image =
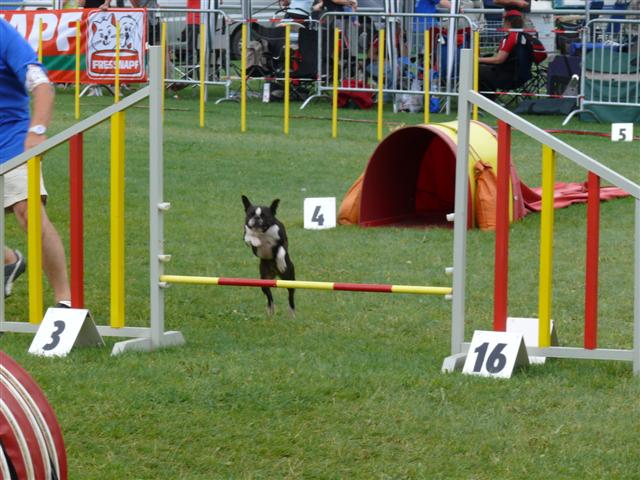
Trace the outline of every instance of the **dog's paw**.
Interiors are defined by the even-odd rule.
[[[268,305],[266,309],[268,318],[269,317],[273,317],[275,313],[275,304],[270,304],[272,305]]]
[[[289,314],[291,318],[295,318],[296,316],[296,310],[293,308],[289,307]]]
[[[255,247],[260,247],[262,243],[259,237],[252,231],[246,226],[245,227],[245,231],[244,240],[247,245]]]
[[[276,258],[276,263],[278,270],[280,273],[284,273],[287,267],[286,262],[286,251],[284,247],[280,246],[277,253]]]

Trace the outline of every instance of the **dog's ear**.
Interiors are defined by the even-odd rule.
[[[275,199],[272,203],[270,207],[270,209],[272,213],[275,217],[276,214],[276,211],[279,204],[280,199]]]
[[[242,201],[246,212],[246,210],[248,210],[251,205],[251,203],[249,199],[244,195],[242,195]]]

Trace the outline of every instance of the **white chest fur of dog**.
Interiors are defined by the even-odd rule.
[[[273,247],[277,245],[279,240],[279,229],[278,225],[273,225],[263,232],[258,230],[251,229],[249,226],[245,225],[245,232],[244,241],[249,245],[255,248],[258,257],[267,260],[273,259]],[[282,272],[286,269],[286,264],[285,260],[286,250],[280,245],[276,255],[276,262],[278,270]]]

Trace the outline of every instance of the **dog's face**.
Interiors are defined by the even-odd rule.
[[[276,210],[279,203],[279,199],[274,200],[269,207],[263,206],[253,205],[246,196],[242,195],[242,200],[245,210],[246,217],[245,220],[245,225],[252,230],[265,232],[267,230],[276,223]]]

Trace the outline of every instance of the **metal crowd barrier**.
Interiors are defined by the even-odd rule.
[[[588,112],[597,118],[597,114],[585,107],[589,105],[608,105],[640,107],[640,20],[620,19],[606,19],[598,18],[589,21],[582,32],[581,52],[580,109],[571,113],[563,123],[567,123],[575,113]]]
[[[225,98],[230,98],[231,70],[230,51],[228,27],[231,22],[224,11],[213,9],[158,8],[160,9],[148,9],[149,14],[155,16],[158,20],[159,33],[156,33],[156,43],[160,44],[163,29],[166,43],[166,58],[165,83],[169,89],[176,91],[191,85],[199,85],[204,71],[204,85],[219,85],[225,87]]]
[[[291,98],[298,100],[304,100],[315,91],[315,84],[318,78],[318,73],[316,66],[320,47],[317,42],[317,33],[321,27],[318,19],[303,19],[285,18],[286,12],[282,9],[271,19],[260,19],[254,18],[243,21],[247,26],[247,45],[246,50],[247,80],[260,80],[269,85],[268,93],[271,98],[280,98],[284,95],[284,91],[287,32],[289,32],[290,76],[290,86]],[[262,97],[264,92],[256,92],[254,96]]]
[[[378,92],[378,36],[381,29],[385,31],[383,92],[385,96],[395,95],[394,108],[403,110],[407,108],[407,96],[423,96],[424,80],[425,30],[429,31],[428,50],[430,70],[430,94],[446,98],[457,95],[457,85],[459,73],[459,53],[461,48],[472,48],[476,26],[467,16],[443,14],[396,14],[349,12],[327,12],[321,16],[318,34],[318,55],[316,95],[305,102],[302,108],[313,98],[333,90],[333,73],[334,29],[340,30],[338,73],[338,84],[340,92],[367,92],[373,94]],[[448,32],[457,32],[453,36]]]

